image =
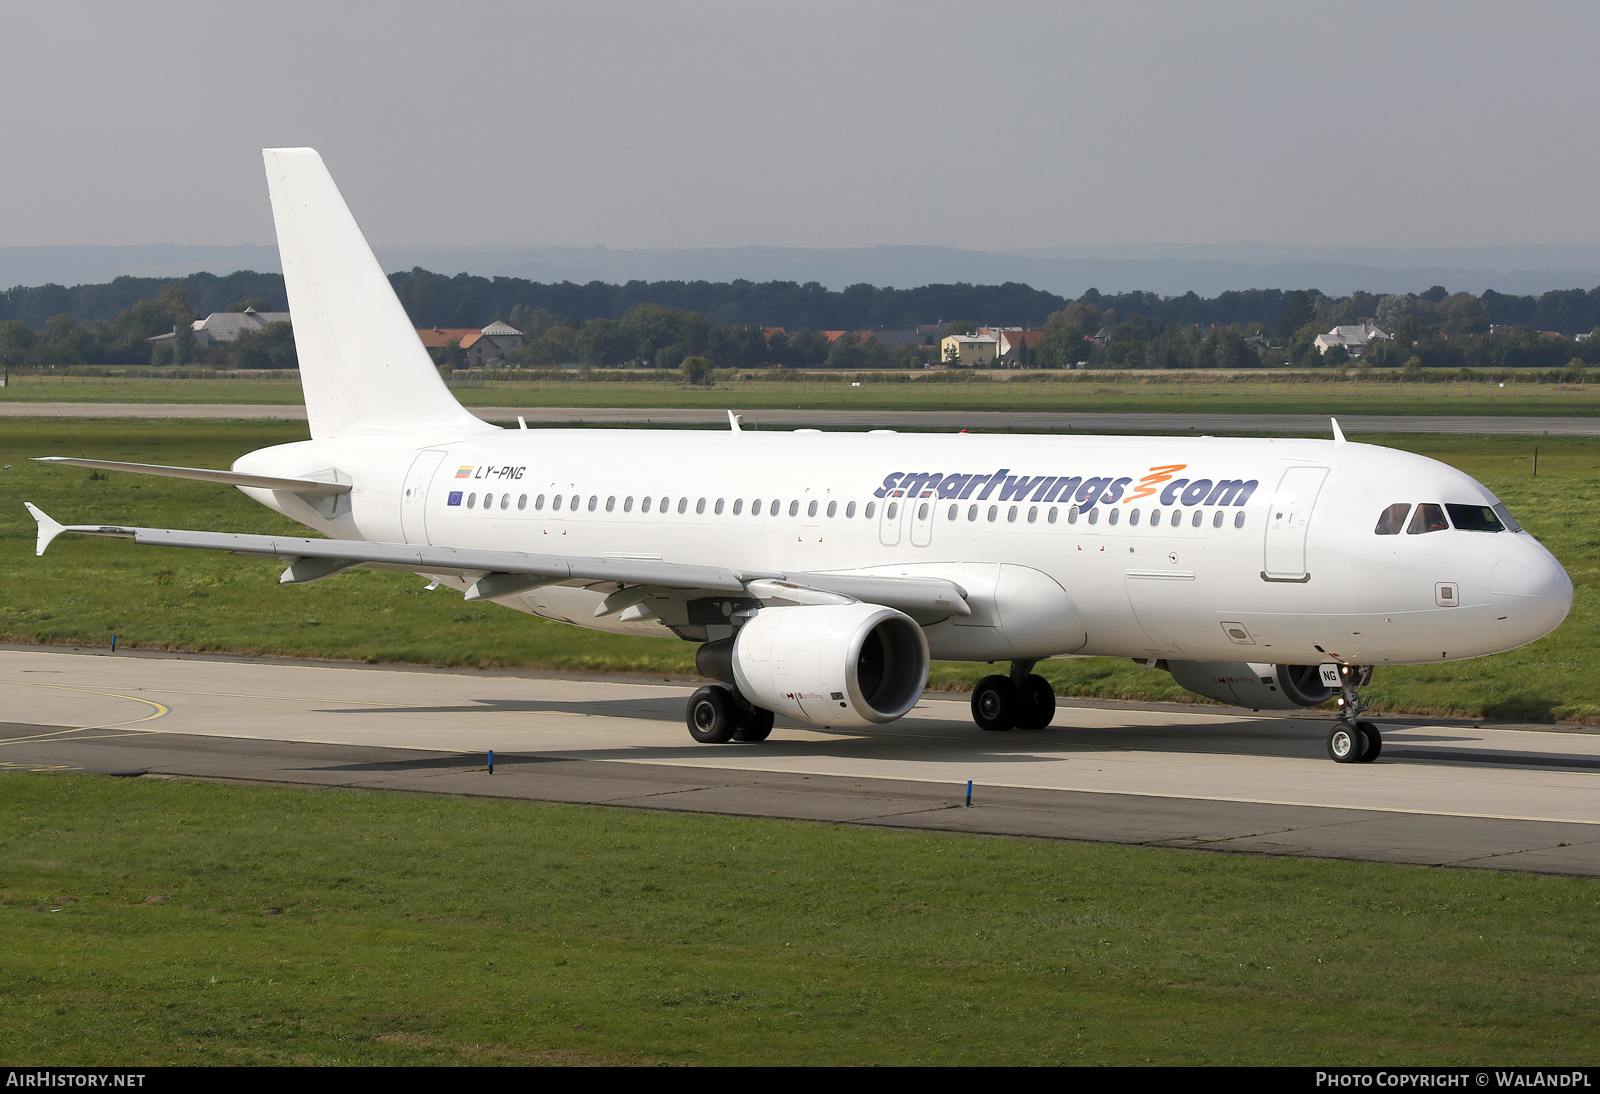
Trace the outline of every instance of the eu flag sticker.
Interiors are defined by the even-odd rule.
[[[448,494],[447,506],[460,506],[462,502],[463,492],[459,491],[453,491]]]

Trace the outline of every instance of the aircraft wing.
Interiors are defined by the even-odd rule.
[[[422,545],[106,525],[62,525],[30,503],[24,503],[39,525],[36,553],[41,556],[55,537],[65,533],[128,538],[139,544],[226,551],[243,556],[285,559],[290,565],[279,580],[287,584],[317,580],[359,566],[468,577],[475,583],[466,591],[469,601],[508,596],[545,585],[638,586],[687,598],[705,595],[741,596],[765,602],[811,604],[862,601],[888,606],[921,617],[971,614],[964,588],[942,578],[906,578],[832,573],[784,573],[656,561],[439,547]]]

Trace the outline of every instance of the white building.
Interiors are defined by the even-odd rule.
[[[993,334],[980,334],[973,335],[950,335],[941,340],[941,360],[947,364],[974,367],[992,366],[998,354],[999,338]]]
[[[1369,341],[1375,340],[1388,341],[1393,337],[1370,324],[1337,326],[1327,333],[1318,335],[1314,341],[1319,353],[1325,354],[1335,345],[1343,345],[1352,357],[1358,357]]]
[[[267,324],[277,322],[290,322],[290,312],[258,312],[251,308],[247,308],[242,312],[213,313],[203,320],[195,320],[192,324],[195,346],[199,348],[236,341],[245,330],[259,330]],[[151,343],[172,343],[175,339],[175,333],[168,333],[148,339]]]

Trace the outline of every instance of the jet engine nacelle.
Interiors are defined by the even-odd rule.
[[[883,606],[860,604],[774,607],[759,610],[738,630],[729,647],[720,642],[704,645],[696,659],[705,674],[724,679],[718,663],[731,659],[732,684],[753,704],[795,719],[823,726],[862,726],[886,723],[904,716],[916,703],[926,686],[929,669],[928,644],[920,627],[907,615]]]
[[[1290,709],[1317,705],[1331,698],[1334,692],[1322,682],[1318,666],[1217,662],[1167,661],[1164,665],[1179,685],[1186,689],[1227,704],[1254,709]]]

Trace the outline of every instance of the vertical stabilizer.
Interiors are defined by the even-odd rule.
[[[307,148],[264,149],[263,154],[311,434],[314,439],[454,430],[477,433],[489,428],[461,407],[441,378],[317,151]]]

